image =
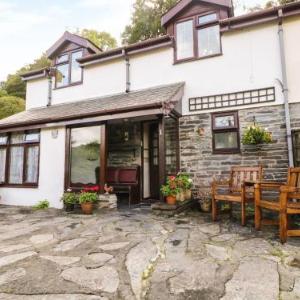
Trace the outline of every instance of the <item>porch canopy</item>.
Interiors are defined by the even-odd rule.
[[[181,115],[181,100],[183,93],[184,83],[175,83],[173,84],[159,86],[141,90],[95,98],[88,99],[38,108],[30,109],[7,118],[0,121],[0,132],[15,131],[23,129],[60,126],[92,122],[98,122],[115,119],[128,118],[150,115],[165,115],[171,113]]]

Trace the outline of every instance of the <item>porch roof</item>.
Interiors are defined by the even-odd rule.
[[[9,129],[19,127],[34,125],[40,125],[49,123],[53,123],[94,117],[103,116],[102,120],[105,120],[106,115],[108,120],[110,115],[154,109],[160,109],[161,114],[163,114],[165,110],[176,110],[176,106],[181,100],[183,93],[184,82],[159,86],[141,90],[95,98],[61,104],[53,105],[48,107],[36,108],[27,110],[4,119],[0,121],[0,130]],[[176,112],[180,113],[180,109]],[[132,113],[132,117],[134,117],[134,113]]]

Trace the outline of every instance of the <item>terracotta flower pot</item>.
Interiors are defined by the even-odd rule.
[[[166,198],[168,206],[169,205],[175,205],[176,203],[176,196],[167,196]]]
[[[89,202],[85,202],[87,203],[81,203],[81,208],[84,214],[92,214],[93,210],[93,203]]]

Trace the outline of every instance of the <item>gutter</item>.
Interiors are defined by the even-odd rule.
[[[284,34],[282,23],[283,17],[283,13],[282,9],[278,9],[278,35],[279,39],[280,55],[281,62],[282,80],[280,83],[282,87],[282,91],[284,99],[285,118],[288,149],[289,166],[292,167],[294,166],[293,148],[292,145],[291,123],[290,116],[289,102],[288,83],[286,66],[285,51],[285,47],[283,34]]]

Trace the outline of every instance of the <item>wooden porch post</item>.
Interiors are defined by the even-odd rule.
[[[158,131],[159,140],[158,138],[159,144],[159,189],[165,182],[165,137],[164,130],[165,120],[163,115],[159,120],[159,129],[158,127],[159,133]],[[160,192],[160,200],[163,201],[164,199],[163,195]]]
[[[103,193],[104,193],[104,186],[106,182],[107,162],[107,124],[105,123],[101,125],[100,133],[101,137],[100,152],[100,177],[99,175],[100,181],[100,192]]]

